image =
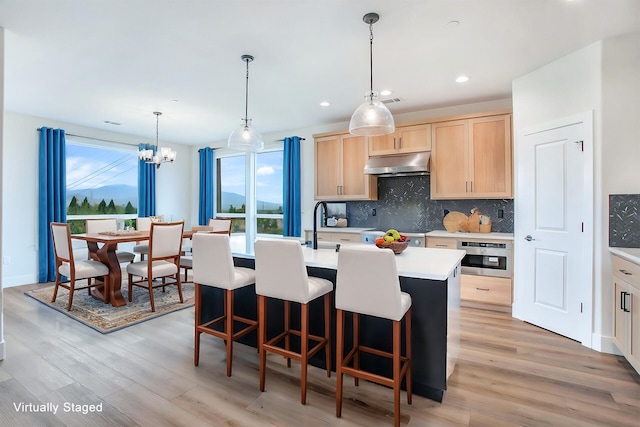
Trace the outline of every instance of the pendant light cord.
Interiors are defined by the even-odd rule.
[[[251,61],[247,58],[246,60],[245,58],[246,66],[246,76],[245,97],[245,127],[249,126],[248,125],[248,95],[249,75],[249,62]]]
[[[373,57],[372,59],[373,53],[373,33],[372,29],[373,27],[373,23],[369,23],[370,33],[370,95],[369,95],[372,101],[373,99]]]
[[[160,151],[159,150],[159,116],[163,113],[159,112],[154,112],[154,113],[156,116],[156,152]]]

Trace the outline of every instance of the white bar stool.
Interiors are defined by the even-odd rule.
[[[195,329],[194,366],[198,366],[199,362],[200,338],[200,333],[206,333],[225,340],[227,355],[227,376],[231,377],[232,369],[233,342],[250,332],[257,329],[258,322],[253,320],[234,315],[234,290],[254,284],[256,275],[253,269],[234,266],[228,234],[214,234],[196,233],[193,237],[193,277],[195,288]],[[222,316],[205,323],[201,323],[201,309],[202,301],[201,294],[203,285],[224,289],[224,311]],[[239,322],[247,325],[241,330],[234,333],[234,322]],[[224,322],[223,332],[212,328],[220,322]]]
[[[400,392],[402,380],[406,378],[407,401],[410,405],[412,400],[411,373],[411,296],[401,291],[394,253],[389,249],[380,249],[372,245],[342,246],[339,253],[335,295],[337,332],[336,341],[336,372],[337,376],[336,395],[336,416],[341,418],[343,390],[343,373],[354,377],[356,387],[360,378],[390,387],[394,390],[394,426],[400,426]],[[359,344],[359,318],[361,314],[386,319],[393,321],[393,349],[391,353]],[[360,369],[359,358],[360,351],[393,359],[393,374],[392,378],[368,372]],[[353,318],[353,348],[344,356],[344,311],[352,312]],[[405,355],[401,356],[401,321],[405,317]]]
[[[325,279],[308,276],[300,243],[298,240],[275,239],[263,239],[255,241],[256,292],[258,296],[258,309],[259,329],[258,336],[260,360],[260,390],[265,391],[266,361],[267,351],[284,356],[287,360],[287,367],[291,367],[290,358],[301,362],[301,403],[306,404],[307,375],[308,359],[321,349],[325,347],[327,377],[331,377],[330,314],[332,283]],[[267,338],[267,298],[276,298],[284,301],[284,331],[271,339]],[[309,334],[309,302],[324,295],[324,337]],[[300,331],[290,329],[290,302],[300,303],[301,307]],[[290,335],[300,336],[300,354],[290,349]],[[309,339],[318,342],[313,348],[309,349]],[[284,339],[284,348],[275,345]]]

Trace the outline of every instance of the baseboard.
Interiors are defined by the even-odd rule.
[[[20,275],[22,276],[4,277],[2,279],[2,288],[6,288],[36,283],[39,281],[37,275]]]
[[[511,306],[500,305],[487,303],[483,303],[465,300],[460,300],[460,305],[466,307],[481,309],[495,311],[503,312],[511,314]]]
[[[617,355],[622,355],[622,354],[613,341],[613,337],[609,336],[605,336],[598,334],[592,333],[591,347],[592,349],[600,352],[605,353]]]

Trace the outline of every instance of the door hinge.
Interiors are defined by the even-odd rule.
[[[582,222],[581,225],[581,232],[584,232],[584,222]]]
[[[583,311],[583,303],[580,303],[580,313],[584,312]]]
[[[584,149],[584,143],[581,139],[580,141],[575,141],[576,144],[580,144],[581,146],[581,150],[583,153]]]

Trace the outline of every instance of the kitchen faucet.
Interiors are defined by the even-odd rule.
[[[326,202],[322,201],[318,201],[320,202],[317,202],[314,208],[313,217],[313,244],[312,248],[316,251],[318,247],[317,242],[317,211],[319,206],[322,205],[324,212],[325,216],[327,212],[327,207]],[[324,226],[324,219],[322,223]]]

